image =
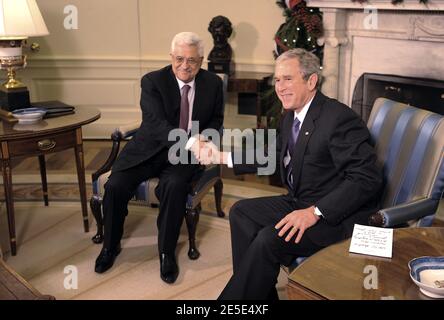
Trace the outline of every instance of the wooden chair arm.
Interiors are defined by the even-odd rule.
[[[109,156],[105,162],[97,171],[92,174],[92,182],[96,181],[101,175],[109,171],[114,163],[116,159],[120,149],[120,145],[121,141],[133,136],[137,131],[140,126],[140,122],[135,122],[125,125],[121,126],[115,129],[115,130],[111,135],[112,147]]]
[[[137,131],[140,126],[140,121],[135,122],[131,123],[121,126],[120,126],[115,130],[120,133],[121,137],[121,139],[125,139],[134,135]]]

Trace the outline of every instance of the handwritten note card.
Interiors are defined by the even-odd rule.
[[[350,246],[349,251],[355,253],[392,258],[393,230],[394,229],[367,226],[355,224],[352,237]]]

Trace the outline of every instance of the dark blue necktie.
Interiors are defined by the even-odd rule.
[[[294,188],[293,187],[292,162],[294,157],[293,152],[294,154],[294,149],[296,144],[299,132],[300,122],[297,117],[295,118],[291,129],[291,133],[288,142],[287,146],[291,159],[287,167],[287,182],[290,188]]]

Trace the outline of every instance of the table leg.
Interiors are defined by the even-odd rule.
[[[2,169],[4,188],[5,194],[5,198],[7,209],[8,224],[9,230],[10,239],[11,255],[14,256],[16,255],[16,244],[15,223],[15,219],[13,202],[12,181],[12,175],[10,163],[10,159],[2,159]]]
[[[83,149],[83,144],[81,128],[76,129],[76,140],[75,151],[76,163],[78,179],[80,194],[82,211],[84,227],[84,232],[89,232],[89,227],[87,207],[86,185],[85,178],[84,156]]]
[[[41,178],[42,182],[43,196],[45,206],[48,206],[49,203],[48,194],[47,180],[46,169],[45,156],[43,155],[39,155],[38,157],[39,161]]]

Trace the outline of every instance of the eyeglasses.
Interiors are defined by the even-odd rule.
[[[173,56],[175,63],[179,64],[183,64],[186,61],[188,65],[193,66],[195,66],[200,62],[201,58],[195,59],[196,58],[191,58],[185,59],[184,57],[178,56]]]

